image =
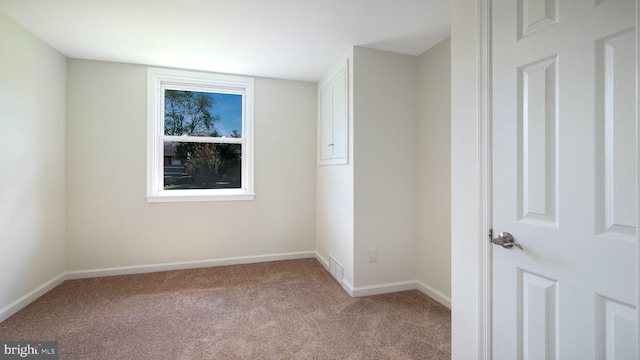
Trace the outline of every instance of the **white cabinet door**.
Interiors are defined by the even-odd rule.
[[[322,162],[333,158],[333,146],[331,145],[333,142],[333,88],[330,82],[319,89],[319,145],[318,149],[319,153],[319,159]]]
[[[628,0],[494,0],[492,12],[493,132],[493,227],[495,232],[509,232],[523,248],[493,245],[493,358],[497,360],[532,359],[637,359],[636,328],[636,192],[637,134],[636,57],[636,2]],[[507,242],[508,236],[504,236],[497,241]]]
[[[347,128],[348,124],[347,120],[348,116],[347,111],[347,97],[348,99],[346,69],[346,67],[335,76],[332,82],[332,89],[333,99],[332,103],[333,107],[332,126],[332,145],[331,147],[333,151],[332,158],[335,159],[342,159],[342,163],[346,163],[347,151]]]
[[[319,124],[318,157],[319,156],[319,165],[347,164],[348,160],[348,143],[347,138],[348,130],[348,94],[347,65],[344,66],[333,72],[324,80],[319,83],[318,90]]]

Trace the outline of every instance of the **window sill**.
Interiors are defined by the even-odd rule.
[[[146,196],[147,202],[150,203],[175,202],[201,202],[224,201],[252,201],[255,197],[254,193],[239,189],[222,189],[218,190],[177,190],[161,191],[156,194]]]

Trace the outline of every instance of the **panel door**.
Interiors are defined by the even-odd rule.
[[[348,101],[348,80],[347,76],[348,62],[344,66],[331,73],[328,77],[319,83],[318,90],[319,124],[318,152],[320,165],[329,165],[346,164],[348,161]]]
[[[506,244],[492,246],[493,284],[493,357],[498,360],[529,359],[637,359],[636,328],[636,169],[637,150],[636,137],[636,1],[625,0],[494,0],[492,5],[493,167],[493,227],[496,233],[509,231],[521,249],[495,234],[496,242]]]

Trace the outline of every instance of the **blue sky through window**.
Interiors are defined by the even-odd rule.
[[[242,137],[243,96],[238,94],[232,94],[166,89],[165,94],[165,135],[213,136],[232,137],[234,130]],[[204,108],[214,120],[209,127],[205,125],[205,116],[202,112]],[[197,100],[203,98],[207,101]],[[216,135],[212,135],[214,130]]]
[[[237,130],[242,135],[242,95],[232,94],[210,93],[208,94],[213,97],[215,101],[212,112],[211,110],[212,115],[220,115],[220,121],[216,122],[215,125],[216,130],[223,136],[230,137],[233,130]]]

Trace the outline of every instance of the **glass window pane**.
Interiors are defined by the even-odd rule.
[[[242,137],[242,95],[217,93],[176,90],[166,89],[164,94],[165,98],[164,121],[164,135],[179,136],[185,135],[190,136],[225,137]]]
[[[164,190],[189,189],[208,189],[241,188],[241,170],[242,144],[220,144],[164,141]]]

